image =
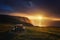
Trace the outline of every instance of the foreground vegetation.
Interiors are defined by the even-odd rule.
[[[7,36],[7,40],[60,40],[60,28],[57,28],[57,27],[54,28],[54,27],[26,27],[26,30],[24,32],[19,32],[19,33],[18,32],[9,32],[9,34],[5,33],[6,34],[9,35]],[[8,27],[8,25],[6,25],[4,26],[5,28],[3,29],[3,27],[0,28],[3,29],[4,32],[3,33],[6,31],[11,28],[10,27]],[[0,29],[0,33],[2,33]],[[10,36],[12,36],[10,37]],[[1,25],[0,25],[1,26]],[[10,25],[11,26],[11,25]],[[6,26],[6,27],[5,26]],[[8,39],[9,38],[9,39]]]
[[[14,39],[15,40],[60,40],[60,28],[47,28],[49,27],[44,28],[40,27],[42,28],[36,27],[26,27],[26,29],[24,33],[18,33]]]

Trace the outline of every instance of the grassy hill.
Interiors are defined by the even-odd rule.
[[[28,18],[24,17],[15,16],[7,15],[1,15],[0,13],[0,33],[2,31],[6,31],[10,29],[11,26],[15,27],[14,26],[14,25],[19,24],[23,24],[25,26],[33,26]]]
[[[46,27],[43,28],[42,26],[41,28],[37,27],[26,27],[26,29],[24,33],[18,33],[14,39],[12,40],[60,40],[60,28],[56,28],[50,27],[52,28]]]
[[[57,28],[54,28],[54,27],[28,27],[27,25],[25,30],[25,32],[13,32],[14,33],[10,32],[8,33],[8,32],[0,32],[0,38],[3,36],[4,37],[3,39],[5,40],[6,38],[7,40],[60,40],[60,28],[57,27]],[[1,35],[2,34],[2,35]],[[4,36],[5,36],[5,37]]]

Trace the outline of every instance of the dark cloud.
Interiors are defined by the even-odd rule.
[[[7,5],[1,4],[0,5],[0,9],[2,10],[6,10],[13,11],[13,8]]]
[[[0,12],[5,12],[3,13],[8,12],[26,12],[28,9],[29,8],[33,6],[32,2],[31,1],[23,0],[0,0]]]
[[[41,7],[43,9],[44,8],[49,10],[50,11],[54,12],[54,15],[59,15],[60,11],[60,1],[58,0],[0,0],[0,10],[1,14],[2,12],[6,13],[9,12],[7,13],[14,12],[26,12],[28,10],[36,8],[40,9]]]

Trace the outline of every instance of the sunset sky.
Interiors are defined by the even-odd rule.
[[[60,23],[57,22],[58,21],[60,22],[60,0],[0,0],[0,14],[5,14],[5,15],[13,15],[13,16],[24,16],[24,17],[28,17],[32,21],[32,24],[36,25],[36,26],[40,26],[40,25],[51,25],[52,21],[55,23],[56,20],[56,23],[57,23],[56,25],[59,24],[60,27]],[[53,25],[55,25],[54,23]],[[51,20],[53,20],[51,21]]]

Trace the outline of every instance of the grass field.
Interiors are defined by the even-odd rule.
[[[15,33],[15,32],[14,33],[10,32],[11,34],[7,34],[14,37],[13,38],[10,38],[8,35],[7,38],[9,38],[9,39],[7,39],[8,40],[11,39],[11,40],[60,40],[60,28],[57,27],[26,27],[25,32],[19,32],[19,33]],[[4,29],[5,32],[7,30],[7,28],[10,29],[8,27]],[[4,27],[1,27],[0,29]],[[5,29],[6,29],[6,30]],[[1,31],[1,30],[0,30]],[[1,32],[0,33],[1,33]],[[12,35],[11,35],[12,34]]]
[[[40,27],[42,28],[36,27],[26,27],[26,29],[24,33],[18,33],[14,39],[15,40],[60,40],[60,28],[54,28],[50,27],[52,28],[44,27]]]

